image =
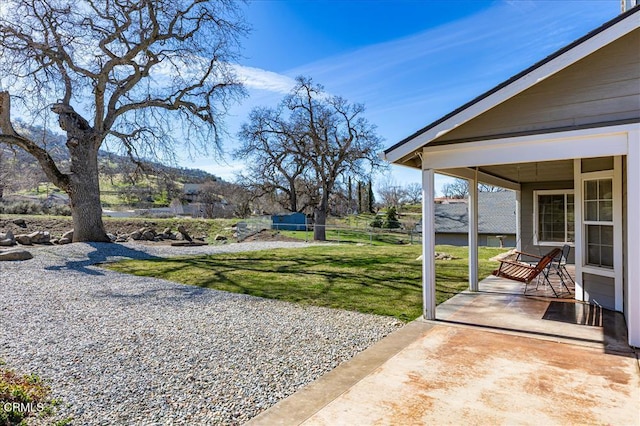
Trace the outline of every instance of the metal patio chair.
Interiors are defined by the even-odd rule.
[[[567,291],[571,292],[567,286],[565,280],[569,280],[575,286],[575,282],[574,280],[566,268],[568,256],[571,248],[571,245],[565,244],[562,248],[561,254],[552,261],[549,265],[559,277],[562,284],[567,290]]]

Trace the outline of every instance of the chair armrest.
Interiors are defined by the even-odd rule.
[[[539,259],[542,259],[544,256],[532,254],[530,253],[516,251],[515,253],[519,256],[517,257],[524,256],[531,257]]]

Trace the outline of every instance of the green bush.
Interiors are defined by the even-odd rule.
[[[0,202],[0,214],[34,215],[44,215],[67,216],[71,216],[71,210],[68,205],[54,204],[47,205],[49,204],[38,202],[25,200],[25,201],[4,202]]]
[[[0,425],[4,426],[23,425],[27,425],[30,418],[40,417],[41,418],[51,417],[55,411],[54,407],[59,404],[59,401],[49,398],[50,389],[36,374],[26,375],[21,375],[3,366],[4,362],[0,361]],[[68,423],[70,419],[66,419],[53,423],[56,425],[63,425]]]
[[[383,220],[381,216],[377,215],[376,215],[374,219],[370,224],[371,227],[376,228],[382,228],[383,226]]]
[[[383,226],[383,228],[390,229],[396,229],[401,228],[401,224],[398,217],[395,207],[391,206],[387,211]]]

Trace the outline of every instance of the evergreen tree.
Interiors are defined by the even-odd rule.
[[[372,183],[371,178],[368,183],[368,209],[370,213],[375,213],[374,203],[375,201],[374,195],[372,187]]]
[[[397,229],[401,227],[401,224],[398,218],[398,215],[395,206],[391,206],[387,211],[383,227],[387,229]]]
[[[347,207],[349,211],[351,210],[353,206],[352,187],[352,180],[350,175],[348,178],[348,205]]]
[[[382,228],[384,223],[382,218],[380,215],[376,215],[374,219],[370,224],[371,227],[376,228]]]

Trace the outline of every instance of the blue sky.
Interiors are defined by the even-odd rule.
[[[227,122],[229,134],[224,147],[230,152],[236,143],[234,135],[252,107],[259,106],[275,106],[290,89],[296,76],[308,75],[330,92],[366,106],[366,118],[377,126],[386,146],[390,146],[614,17],[620,12],[620,0],[495,0],[491,1],[457,0],[314,0],[255,0],[245,7],[247,20],[253,30],[243,44],[245,57],[237,68],[238,75],[245,81],[249,97],[232,110]],[[229,180],[243,166],[230,160],[225,164],[203,158],[185,161],[185,166],[201,168]],[[391,178],[400,184],[420,181],[420,172],[393,166],[390,171]],[[437,179],[435,187],[440,188],[447,180]]]

